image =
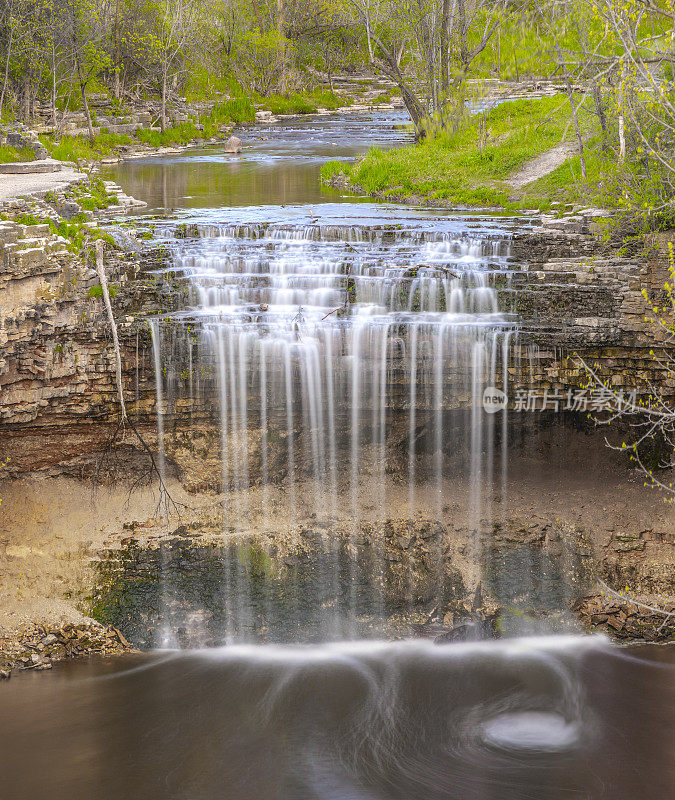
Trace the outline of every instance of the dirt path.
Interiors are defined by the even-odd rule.
[[[576,152],[577,147],[575,143],[566,142],[553,148],[529,161],[517,172],[512,175],[507,181],[510,185],[516,189],[521,189],[530,183],[548,174],[560,166],[572,155]]]
[[[61,189],[76,181],[84,179],[86,175],[73,169],[66,169],[61,171],[46,173],[6,174],[0,174],[0,201],[37,192]]]

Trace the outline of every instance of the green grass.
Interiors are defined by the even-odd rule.
[[[32,226],[41,224],[45,221],[39,218],[34,214],[27,212],[22,212],[13,217],[14,221],[21,225]]]
[[[267,97],[256,97],[256,104],[259,108],[270,111],[274,114],[303,114],[316,113],[320,107],[333,110],[343,106],[349,105],[351,101],[344,98],[331,91],[325,90],[316,90],[312,92],[300,93],[291,93],[284,95],[271,95]]]
[[[89,298],[103,298],[103,287],[99,284],[93,286],[89,288],[88,293]],[[108,292],[110,297],[113,298],[116,296],[118,290],[116,286],[111,283],[108,287]]]
[[[22,148],[18,148],[8,145],[2,145],[0,148],[0,163],[6,163],[30,161],[35,159],[35,154],[33,150],[26,147]]]
[[[571,135],[569,104],[563,95],[539,99],[510,101],[481,114],[472,116],[455,134],[442,130],[428,136],[422,143],[384,152],[374,147],[364,159],[352,165],[329,162],[322,168],[322,179],[326,181],[340,173],[368,193],[388,197],[420,197],[453,205],[514,208],[524,203],[513,199],[514,191],[506,182],[509,177],[531,159],[557,145]],[[583,117],[584,133],[591,131],[594,124],[589,117]]]
[[[338,160],[331,160],[323,163],[321,170],[321,177],[324,182],[328,182],[334,178],[341,174],[346,174],[347,170],[349,170],[349,166],[343,162]]]
[[[39,137],[43,144],[50,153],[52,157],[58,160],[76,162],[76,163],[93,161],[116,153],[120,146],[132,144],[132,140],[129,136],[103,132],[95,137],[93,145],[85,136],[64,136],[57,142],[52,137],[44,136]]]
[[[91,228],[82,224],[87,220],[75,218],[69,221],[61,219],[58,224],[51,219],[41,220],[48,223],[53,234],[62,236],[68,243],[68,248],[73,252],[80,252],[87,243],[99,239],[103,241],[112,249],[118,249],[113,239],[110,235],[99,228]]]
[[[195,139],[205,135],[197,127],[195,123],[188,121],[169,127],[164,131],[152,129],[141,129],[137,131],[136,136],[141,143],[154,147],[184,145]]]
[[[239,124],[253,121],[255,117],[255,108],[252,101],[246,97],[239,97],[216,104],[208,117],[204,120],[205,124],[209,121],[215,124],[225,124],[232,123]]]
[[[319,106],[308,97],[298,94],[290,94],[288,95],[273,95],[266,98],[261,98],[258,104],[262,109],[271,111],[274,114],[302,114],[315,113]]]
[[[103,182],[100,178],[91,175],[89,181],[87,188],[82,190],[77,199],[83,209],[91,211],[104,209],[116,203],[116,198],[108,193]]]

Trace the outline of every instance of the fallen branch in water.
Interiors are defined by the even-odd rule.
[[[344,303],[342,305],[335,308],[322,317],[321,321],[325,320],[325,319],[333,314],[342,310],[347,310],[350,300],[350,293],[352,286],[350,279],[351,264],[349,264],[345,273],[345,277],[347,278],[347,282],[345,288],[345,292],[346,294]]]
[[[412,268],[417,270],[422,269],[438,270],[444,274],[452,277],[460,281],[462,276],[458,273],[454,271],[440,265],[419,264]]]

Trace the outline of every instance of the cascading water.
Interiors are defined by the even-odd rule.
[[[332,206],[320,211],[297,211],[288,218],[232,223],[208,220],[165,229],[166,238],[174,237],[172,271],[188,279],[194,304],[178,313],[151,321],[159,399],[175,411],[186,397],[212,406],[220,424],[221,484],[225,530],[244,532],[280,523],[296,526],[310,520],[336,525],[354,533],[364,514],[385,521],[394,498],[410,517],[419,511],[442,518],[444,482],[447,473],[466,475],[477,549],[481,526],[490,515],[496,420],[481,408],[484,387],[495,384],[506,389],[515,324],[509,310],[510,285],[509,234],[494,221],[409,214],[403,223],[388,224],[381,211],[362,207],[354,220],[343,219]],[[506,457],[506,415],[498,431],[504,489]],[[378,575],[384,568],[376,556],[373,569]]]
[[[381,479],[387,467],[387,428],[392,414],[405,409],[408,417],[407,474],[410,505],[413,511],[418,458],[431,453],[437,482],[443,474],[443,410],[465,407],[472,417],[468,446],[478,508],[483,460],[492,456],[483,453],[486,422],[479,406],[483,388],[489,382],[502,382],[507,375],[510,317],[498,310],[498,282],[507,283],[508,237],[448,231],[436,220],[435,230],[383,230],[347,225],[194,225],[194,239],[184,240],[175,249],[174,268],[189,278],[199,305],[168,321],[171,326],[200,324],[196,357],[188,345],[192,362],[215,370],[222,434],[223,488],[228,490],[238,518],[246,515],[245,492],[254,483],[270,484],[270,436],[285,440],[285,482],[290,517],[301,513],[298,483],[312,485],[315,511],[336,510],[338,489],[350,488],[353,515],[359,514],[359,480],[376,460]],[[259,471],[251,473],[250,450],[259,450]],[[152,321],[153,338],[156,343],[164,326]],[[421,429],[432,431],[427,442],[418,443]],[[188,375],[192,392],[194,369]]]

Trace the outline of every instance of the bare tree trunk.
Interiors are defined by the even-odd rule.
[[[501,73],[501,27],[497,33],[497,39],[496,62],[496,74],[498,79],[500,79]]]
[[[163,68],[162,76],[161,99],[161,129],[164,133],[166,129],[167,89],[167,70]]]
[[[23,117],[25,121],[29,121],[30,115],[30,74],[27,72],[23,84]]]
[[[113,447],[119,431],[124,435],[125,427],[128,425],[149,457],[151,466],[151,473],[156,473],[159,483],[160,497],[158,509],[163,506],[164,513],[167,517],[171,507],[178,512],[178,506],[174,501],[167,489],[164,479],[163,471],[158,467],[152,452],[134,424],[127,414],[123,388],[121,351],[119,342],[117,326],[114,318],[103,260],[103,243],[100,239],[94,243],[96,270],[100,281],[103,297],[112,334],[115,357],[115,376],[117,392],[120,406],[120,420],[108,445],[106,451]],[[105,456],[105,451],[97,466],[93,479],[95,484]]]
[[[328,46],[325,46],[323,52],[325,66],[326,72],[328,78],[330,91],[332,92],[334,87],[333,82],[332,69]]]
[[[69,82],[68,94],[66,98],[58,127],[55,133],[56,137],[60,139],[62,135],[72,96],[73,89],[72,87],[74,75],[74,70],[71,74],[71,78]]]
[[[56,68],[55,45],[52,43],[52,83],[51,92],[52,118],[55,131],[56,132],[58,122],[57,117],[57,89]]]
[[[443,0],[441,18],[440,43],[440,56],[441,88],[444,96],[447,97],[449,90],[449,51],[451,20],[451,8],[453,4],[453,0]]]
[[[624,163],[626,155],[625,126],[624,114],[621,112],[618,116],[618,125],[619,147],[619,163]]]
[[[116,364],[115,369],[116,382],[121,413],[122,422],[127,420],[127,415],[123,391],[121,354],[116,323],[115,323],[103,261],[103,243],[99,238],[94,245],[95,253],[96,269],[102,289],[102,293],[107,312],[112,333]]]
[[[592,91],[594,102],[600,123],[602,134],[602,151],[608,152],[607,122],[600,88],[597,82],[594,82]]]
[[[281,69],[279,83],[281,90],[285,91],[287,87],[285,79],[287,75],[286,64],[286,56],[287,52],[285,35],[286,27],[286,7],[285,0],[277,0],[277,26],[279,38],[279,44],[281,51]]]
[[[13,29],[10,33],[8,45],[3,84],[2,91],[0,95],[0,120],[1,120],[8,81],[9,69],[13,40]]]
[[[83,76],[79,59],[76,62],[76,68],[81,94],[87,125],[90,143],[94,144],[95,136],[86,91],[86,81]]]
[[[559,63],[562,69],[568,98],[572,112],[573,119],[578,147],[578,151],[580,160],[581,172],[583,179],[587,179],[587,173],[584,152],[583,140],[580,129],[576,104],[574,98],[574,94],[568,70],[566,65],[563,59],[559,44],[556,44],[558,55]]]
[[[277,0],[277,27],[280,38],[285,35],[285,0]]]
[[[406,82],[394,58],[390,56],[384,59],[374,61],[373,64],[377,69],[396,83],[401,93],[402,98],[411,118],[418,138],[424,138],[426,133],[422,124],[425,117],[424,109],[420,102],[410,87]]]
[[[584,152],[583,139],[581,135],[578,119],[578,115],[573,93],[569,79],[567,79],[568,95],[569,100],[572,111],[580,161],[582,178],[586,179],[587,175],[586,164]]]
[[[114,95],[117,100],[119,100],[121,95],[120,86],[120,62],[119,39],[119,0],[116,0],[115,10],[114,33],[114,47],[115,51],[114,74]]]
[[[367,43],[370,61],[373,62],[374,58],[374,53],[372,43],[372,38],[370,21],[369,10],[367,5],[365,6],[364,15],[365,25],[366,29]]]

